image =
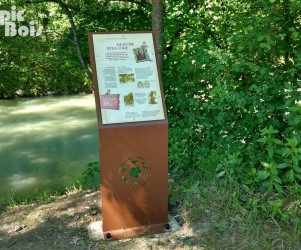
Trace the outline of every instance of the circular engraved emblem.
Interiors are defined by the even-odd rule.
[[[119,173],[118,174],[124,186],[128,188],[136,188],[141,186],[145,183],[147,182],[151,175],[151,167],[148,166],[145,159],[138,157],[136,158],[131,158],[125,161],[119,169]]]

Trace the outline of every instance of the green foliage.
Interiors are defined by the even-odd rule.
[[[29,20],[35,21],[36,26],[44,26],[42,35],[38,37],[4,37],[4,26],[0,26],[0,34],[1,38],[0,43],[0,98],[12,98],[16,96],[26,96],[60,95],[88,92],[92,92],[92,84],[86,75],[79,62],[76,49],[74,45],[74,35],[72,32],[68,17],[62,7],[54,1],[36,1],[14,0],[0,7],[4,10],[10,10],[12,5],[16,5],[18,10],[25,10],[25,20],[24,25],[28,25]],[[66,4],[71,13],[77,28],[78,41],[83,54],[83,58],[86,63],[89,61],[89,53],[88,48],[87,33],[91,31],[136,30],[151,30],[150,7],[142,1],[141,7],[135,4],[101,1],[68,1],[64,0],[63,3]]]
[[[233,182],[236,179],[235,174],[236,172],[237,174],[237,169],[244,167],[244,164],[242,164],[243,159],[240,156],[240,151],[239,153],[235,153],[227,155],[227,158],[223,159],[218,165],[216,169],[217,174],[216,176],[217,178],[221,178],[228,177],[224,179],[227,181]]]
[[[98,189],[100,185],[100,168],[98,160],[87,164],[86,168],[82,174],[81,178],[79,180],[76,185],[77,186],[84,189]]]
[[[259,170],[257,173],[257,182],[261,183],[266,188],[271,191],[274,189],[282,194],[284,192],[283,187],[288,186],[290,193],[297,193],[301,191],[301,163],[300,165],[301,157],[301,138],[297,133],[292,137],[283,136],[285,141],[283,142],[275,137],[280,131],[275,130],[271,127],[262,130],[263,137],[256,141],[263,143],[267,152],[265,156],[265,161],[262,161],[261,164],[264,169]],[[291,130],[290,125],[289,125],[287,130]]]
[[[170,166],[172,174],[179,177],[178,182],[182,184],[174,187],[171,183],[170,204],[191,203],[191,193],[185,196],[185,190],[190,193],[192,180],[203,175],[201,159],[211,159],[211,168],[216,171],[205,179],[232,188],[227,195],[245,203],[246,208],[263,216],[271,216],[276,219],[282,219],[300,228],[300,222],[296,219],[301,214],[298,206],[301,182],[300,145],[301,134],[300,91],[301,86],[300,75],[301,71],[300,16],[301,4],[297,1],[214,1],[169,1],[166,8],[165,31],[166,50],[163,80],[166,96],[170,127],[169,134]],[[216,152],[217,163],[210,156],[212,152]]]
[[[2,197],[0,200],[0,212],[2,208],[3,210],[7,207],[14,207],[19,205],[22,204],[39,203],[40,204],[44,203],[48,203],[52,201],[54,196],[60,194],[58,193],[52,193],[48,190],[45,190],[35,189],[33,193],[29,195],[23,196],[14,191],[10,192],[6,197]]]
[[[254,1],[232,2],[224,1],[197,2],[184,1],[180,3],[170,2],[167,7],[169,14],[166,20],[166,26],[171,23],[171,28],[166,33],[166,55],[164,80],[170,124],[170,162],[174,171],[183,175],[193,172],[198,158],[205,157],[212,150],[216,150],[225,157],[216,171],[221,180],[226,175],[239,181],[247,179],[247,184],[269,182],[263,186],[269,190],[281,191],[292,184],[293,161],[297,170],[297,161],[292,159],[293,155],[279,153],[280,147],[287,147],[288,140],[297,137],[286,135],[289,131],[300,132],[300,116],[292,114],[292,109],[298,109],[296,102],[300,99],[299,90],[301,83],[297,76],[300,71],[300,44],[296,39],[299,35],[300,20],[297,14],[301,7],[299,3],[288,1],[283,2],[277,1],[270,2]],[[287,160],[276,164],[267,160],[276,155]],[[274,131],[263,130],[266,128],[272,128],[280,134],[274,138]],[[290,164],[291,168],[284,169],[284,163]],[[298,179],[296,170],[294,170],[294,180]],[[289,172],[283,176],[279,172]],[[299,126],[292,129],[291,124]],[[264,132],[268,137],[262,137]],[[286,182],[280,178],[287,178]]]
[[[201,192],[202,186],[215,184],[215,170],[219,164],[222,159],[220,155],[219,156],[217,152],[213,151],[205,158],[200,157],[191,168],[186,167],[186,172],[177,172],[172,169],[174,172],[170,175],[169,182],[169,205],[172,207],[182,204],[185,206],[189,207],[193,206],[194,202],[201,199]],[[179,171],[182,168],[178,168]]]

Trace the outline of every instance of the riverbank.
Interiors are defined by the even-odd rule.
[[[80,190],[75,188],[67,190],[66,194],[51,197],[48,201],[32,203],[7,207],[0,212],[0,249],[103,249],[137,249],[141,250],[158,249],[192,249],[196,250],[229,249],[301,249],[300,230],[288,221],[277,221],[271,217],[263,217],[260,212],[255,213],[255,210],[248,210],[244,207],[236,204],[227,187],[221,188],[215,185],[203,185],[196,196],[187,198],[188,204],[181,203],[170,208],[169,214],[176,219],[181,227],[180,230],[163,237],[150,235],[119,241],[91,240],[88,234],[88,227],[91,222],[102,220],[101,209],[101,199],[99,191]]]
[[[50,202],[46,203],[35,203],[24,205],[20,205],[7,208],[5,212],[1,212],[0,219],[1,223],[0,232],[0,249],[73,249],[75,245],[81,249],[85,249],[91,243],[86,241],[86,225],[92,221],[101,219],[99,200],[100,202],[99,192],[92,192],[86,191],[84,192],[68,192],[62,196],[52,197]]]
[[[101,213],[100,196],[100,191],[81,191],[74,189],[61,196],[53,197],[49,203],[21,205],[8,208],[7,211],[1,213],[0,218],[1,223],[0,232],[0,249],[100,249],[154,249],[181,249],[186,243],[194,245],[192,249],[203,249],[204,243],[202,239],[195,236],[195,232],[182,228],[174,233],[161,234],[156,236],[151,235],[118,241],[109,242],[102,240],[94,240],[89,237],[88,227],[91,223],[102,219]]]

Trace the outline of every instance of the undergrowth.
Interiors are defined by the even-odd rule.
[[[244,163],[240,160],[238,155],[230,155],[227,159],[223,159],[223,155],[213,151],[202,161],[196,163],[196,166],[191,166],[190,171],[187,167],[186,175],[177,175],[177,172],[171,174],[171,179],[169,182],[169,202],[170,210],[174,214],[184,217],[185,223],[191,226],[198,225],[205,231],[204,238],[209,249],[298,249],[301,243],[301,199],[299,195],[287,193],[284,195],[264,189],[252,190],[244,183],[240,182],[242,174],[238,166]],[[210,225],[207,231],[208,224]]]

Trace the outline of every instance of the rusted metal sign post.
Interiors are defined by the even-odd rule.
[[[148,233],[152,234],[163,232],[169,229],[168,220],[168,124],[161,81],[152,32],[117,32],[109,33],[88,33],[98,123],[101,176],[101,188],[103,223],[103,231],[106,239],[120,239]]]

